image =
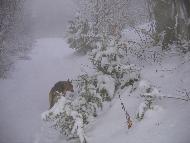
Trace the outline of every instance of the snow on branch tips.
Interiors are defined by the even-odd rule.
[[[88,125],[92,120],[100,114],[102,109],[103,109],[103,104],[109,101],[113,98],[115,91],[115,81],[111,76],[105,75],[100,75],[98,74],[93,76],[89,76],[85,74],[78,77],[78,79],[74,81],[73,82],[75,89],[74,88],[75,93],[70,93],[68,92],[65,96],[61,96],[61,97],[54,105],[51,109],[47,111],[42,114],[42,119],[49,124],[49,126],[55,129],[65,136],[69,139],[72,139],[77,137],[79,138],[81,143],[85,143],[86,142],[86,138],[84,132],[84,127]]]
[[[86,74],[78,76],[77,80],[73,80],[74,93],[68,93],[63,97],[58,100],[51,109],[47,111],[42,114],[42,119],[47,122],[48,122],[50,126],[66,136],[69,140],[70,139],[78,137],[81,143],[86,142],[87,140],[84,133],[85,131],[85,127],[100,114],[103,109],[104,111],[104,105],[111,101],[115,97],[116,91],[122,88],[130,86],[135,88],[135,82],[139,81],[140,75],[140,70],[133,65],[125,65],[121,64],[121,57],[117,55],[112,52],[118,50],[114,49],[118,47],[113,47],[113,51],[111,50],[108,48],[98,53],[96,52],[90,55],[100,58],[99,63],[102,57],[107,58],[108,63],[107,61],[106,66],[109,67],[105,69],[105,72],[99,69],[99,65],[94,64],[97,69],[97,73],[90,76]],[[132,122],[129,115],[127,113],[126,117],[128,124],[128,128],[132,127]],[[105,64],[100,64],[100,68],[104,68]],[[127,109],[123,105],[122,109]],[[125,114],[128,111],[124,110]],[[96,55],[100,54],[100,56]]]

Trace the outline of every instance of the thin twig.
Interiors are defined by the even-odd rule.
[[[132,124],[132,121],[128,112],[127,111],[127,110],[124,104],[121,99],[120,95],[119,93],[119,98],[121,103],[122,109],[125,113],[126,118],[128,126],[128,129],[131,128]]]
[[[189,99],[186,99],[178,97],[164,96],[158,96],[157,98],[161,99],[162,98],[167,98],[171,99],[180,100],[189,101]],[[139,95],[142,97],[146,97],[146,95]]]
[[[167,96],[163,96],[161,97],[173,99],[180,100],[188,101],[188,99],[186,99],[178,97],[173,97]]]

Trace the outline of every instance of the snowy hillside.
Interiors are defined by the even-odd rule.
[[[124,112],[122,111],[119,99],[115,99],[111,108],[106,114],[97,119],[96,123],[93,124],[91,128],[87,130],[87,134],[90,143],[102,143],[106,142],[115,143],[124,143],[128,142],[133,143],[183,143],[189,143],[190,141],[189,133],[190,129],[190,114],[188,114],[190,111],[190,105],[189,101],[180,100],[173,98],[167,98],[159,100],[156,103],[157,106],[152,110],[147,111],[142,121],[138,121],[135,114],[133,114],[137,112],[139,104],[143,101],[138,98],[138,94],[132,94],[127,91],[122,94],[121,97],[134,122],[132,128],[128,130]],[[176,57],[169,60],[164,61],[162,65],[153,66],[149,66],[145,67],[142,71],[142,75],[143,79],[152,83],[155,87],[159,89],[161,97],[162,96],[178,97],[188,99],[185,92],[189,95],[190,91],[185,91],[189,89],[190,74],[190,68],[189,63],[182,65],[179,57],[177,59]],[[177,66],[181,65],[180,67]]]
[[[73,50],[67,48],[68,46],[63,39],[50,38],[48,39],[41,39],[37,40],[36,46],[31,54],[31,60],[25,61],[17,61],[17,67],[11,77],[10,79],[0,81],[1,94],[0,98],[1,106],[0,110],[2,115],[0,119],[1,133],[0,135],[1,143],[18,143],[22,142],[41,143],[60,143],[67,142],[64,138],[60,136],[54,131],[42,125],[40,117],[42,112],[48,109],[48,93],[54,83],[60,80],[74,79],[80,74],[86,72],[92,73],[92,69],[86,66],[90,64],[86,56],[77,55]],[[139,121],[136,119],[136,115],[139,105],[143,101],[138,97],[138,92],[131,93],[127,90],[120,95],[122,100],[132,118],[133,124],[132,128],[128,129],[124,113],[121,107],[120,99],[117,97],[111,102],[110,109],[96,118],[85,130],[86,136],[89,143],[102,143],[106,142],[115,143],[119,142],[122,143],[128,142],[133,143],[161,143],[189,143],[190,140],[189,135],[190,128],[189,119],[190,106],[189,101],[178,100],[171,98],[165,98],[157,101],[154,109],[146,112],[143,120]],[[190,67],[188,62],[181,65],[184,61],[178,57],[167,59],[160,65],[150,65],[143,68],[141,73],[142,79],[147,81],[157,88],[162,96],[178,97],[187,99],[186,92],[189,96]]]
[[[149,83],[154,88],[157,90],[159,98],[155,99],[154,106],[152,109],[146,111],[142,120],[137,120],[137,113],[141,104],[144,100],[140,96],[141,93],[138,89],[132,93],[130,92],[130,88],[120,91],[121,99],[130,115],[133,122],[132,128],[128,129],[125,114],[122,109],[120,100],[116,95],[115,99],[111,103],[107,109],[96,118],[84,129],[86,136],[87,142],[92,143],[102,143],[106,142],[115,143],[119,142],[122,143],[128,142],[133,143],[153,143],[151,142],[158,143],[162,142],[165,143],[187,143],[190,141],[189,134],[190,127],[189,122],[190,115],[188,113],[190,112],[190,108],[189,99],[189,87],[190,75],[189,77],[190,69],[188,59],[189,57],[187,53],[187,58],[184,58],[178,55],[173,54],[173,56],[169,58],[165,58],[160,64],[149,64],[142,68],[141,75],[141,82]],[[53,143],[67,142],[64,137],[56,135],[56,134],[53,130],[45,131],[48,129],[46,127],[42,127],[42,131],[37,143],[44,143],[55,142]],[[72,140],[68,142],[79,142],[77,140]],[[89,73],[92,71],[85,70]],[[140,88],[140,84],[138,88]]]

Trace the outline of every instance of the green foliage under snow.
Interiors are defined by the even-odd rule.
[[[117,37],[105,35],[103,34],[96,39],[91,35],[89,33],[89,23],[86,21],[81,21],[77,18],[75,22],[71,22],[70,29],[70,36],[68,40],[69,43],[72,48],[79,50],[92,48],[93,50],[89,54],[92,63],[97,71],[97,74],[90,76],[86,74],[78,77],[77,80],[73,81],[74,87],[75,92],[73,94],[69,93],[64,97],[61,97],[55,105],[48,111],[43,113],[42,117],[44,121],[49,122],[51,127],[55,128],[57,130],[61,133],[66,135],[68,138],[79,137],[81,143],[86,142],[86,138],[84,132],[84,127],[90,123],[95,117],[99,115],[104,108],[104,105],[109,102],[113,99],[117,90],[126,86],[131,86],[133,87],[140,77],[140,71],[135,65],[131,65],[127,63],[126,49],[126,45]],[[87,37],[91,36],[91,38]]]
[[[116,84],[117,86],[121,86],[123,88],[126,86],[132,85],[137,81],[139,80],[140,76],[140,69],[139,69],[134,65],[128,64],[127,61],[127,56],[126,51],[125,53],[127,47],[126,46],[120,39],[114,39],[114,37],[110,37],[109,39],[104,39],[100,42],[97,45],[98,48],[93,50],[90,54],[91,60],[94,66],[96,67],[97,71],[101,71],[104,74],[109,75],[115,79],[116,80]]]
[[[111,76],[101,75],[90,76],[86,75],[81,75],[83,76],[79,76],[78,80],[74,82],[75,90],[75,94],[69,93],[64,97],[61,97],[55,105],[49,110],[43,113],[42,118],[45,121],[49,122],[51,127],[52,127],[59,131],[60,133],[65,134],[68,138],[79,137],[81,142],[85,140],[85,137],[83,127],[89,123],[92,119],[98,115],[98,111],[102,109],[104,102],[109,101],[113,98],[115,89],[115,82],[113,78]]]
[[[99,38],[96,34],[96,36],[92,33],[91,26],[87,19],[84,20],[79,17],[76,17],[75,19],[69,22],[69,26],[67,31],[67,35],[68,43],[70,47],[76,50],[81,51],[86,53],[86,52],[95,48],[95,43]]]

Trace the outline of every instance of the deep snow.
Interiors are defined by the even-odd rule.
[[[87,132],[87,136],[90,143],[102,143],[106,142],[113,143],[127,143],[125,142],[134,143],[190,143],[190,106],[190,101],[186,101],[169,98],[165,98],[157,101],[154,109],[146,112],[143,120],[139,121],[136,118],[136,114],[139,106],[142,101],[139,97],[138,92],[132,94],[128,92],[130,91],[125,91],[121,96],[122,99],[129,113],[132,118],[133,123],[133,127],[131,129],[127,129],[127,123],[125,119],[125,115],[121,107],[119,99],[117,98],[113,101],[113,105],[107,113],[101,117],[97,119],[96,123],[92,125],[90,129]],[[173,58],[167,59],[160,65],[150,65],[143,68],[141,75],[143,79],[145,79],[160,91],[160,96],[164,96],[179,97],[187,99],[185,96],[184,89],[190,93],[189,87],[190,77],[190,67],[188,63],[181,65],[184,61],[183,57],[180,61],[180,58],[172,57]],[[174,69],[171,71],[166,69]]]

